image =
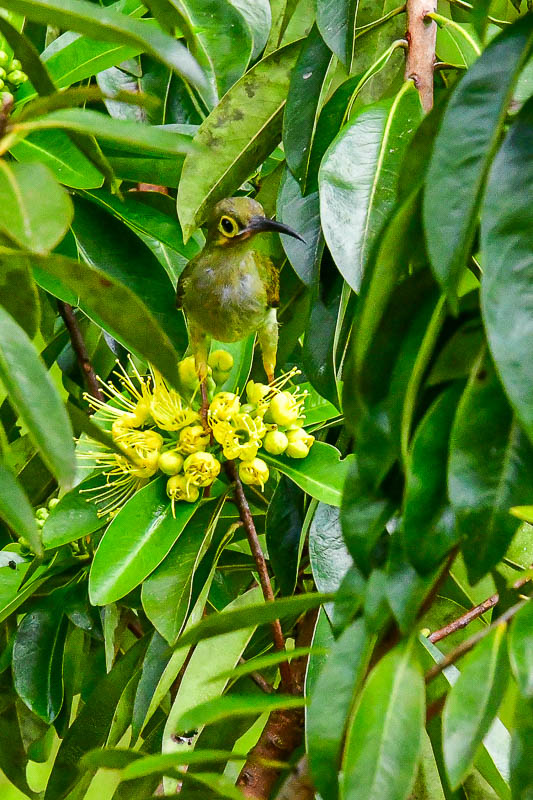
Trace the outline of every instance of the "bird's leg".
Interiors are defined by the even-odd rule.
[[[210,340],[206,333],[200,328],[190,323],[189,328],[190,343],[195,359],[195,364],[200,386],[202,402],[201,403],[200,414],[203,426],[208,431],[210,431],[207,419],[208,406],[209,406],[206,381],[208,372],[208,356]]]
[[[267,378],[270,384],[274,379],[278,341],[278,325],[275,307],[271,308],[269,311],[265,321],[262,326],[258,331],[258,338],[262,353],[263,363]]]

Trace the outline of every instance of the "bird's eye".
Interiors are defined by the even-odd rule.
[[[238,226],[236,222],[231,218],[227,216],[223,216],[220,221],[219,225],[219,229],[225,236],[230,237],[235,236],[238,232]]]

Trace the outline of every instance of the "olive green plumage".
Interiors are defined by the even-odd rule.
[[[223,199],[214,208],[207,222],[206,242],[203,250],[188,263],[179,279],[177,289],[177,308],[183,308],[188,321],[190,340],[200,378],[204,380],[207,370],[207,359],[211,337],[223,342],[234,342],[242,339],[257,331],[267,377],[271,380],[274,374],[278,336],[276,309],[279,304],[279,273],[272,261],[255,247],[254,236],[262,231],[278,231],[302,238],[287,226],[267,218],[261,205],[250,197],[236,197]]]

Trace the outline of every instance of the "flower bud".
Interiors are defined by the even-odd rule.
[[[9,56],[4,50],[0,50],[0,66],[5,67],[9,64],[10,61]]]
[[[143,455],[136,455],[137,466],[133,466],[129,468],[130,474],[135,477],[140,478],[148,478],[153,476],[158,471],[159,451],[154,449],[155,450],[149,451]]]
[[[187,481],[197,486],[203,487],[211,485],[220,472],[220,463],[211,453],[205,452],[196,452],[186,458],[183,466]]]
[[[219,392],[214,397],[209,407],[209,414],[218,421],[224,421],[235,415],[239,412],[240,404],[239,398],[236,394],[229,392]]]
[[[2,79],[2,80],[6,78],[6,71],[1,66],[0,69],[0,79]]]
[[[251,380],[248,383],[246,387],[246,394],[249,402],[255,405],[259,405],[270,391],[270,387],[266,384],[255,382]]]
[[[263,446],[266,451],[273,455],[278,455],[283,454],[286,450],[289,442],[285,433],[276,430],[268,432],[263,441]]]
[[[48,509],[44,507],[41,507],[36,510],[35,514],[35,518],[38,520],[46,520],[49,515],[49,513]]]
[[[269,477],[269,469],[265,462],[261,459],[257,457],[248,461],[242,461],[239,465],[239,476],[242,482],[248,485],[260,485],[262,489]]]
[[[46,520],[43,518],[37,518],[36,520],[36,524],[37,528],[42,529],[44,526]]]
[[[12,93],[8,91],[0,91],[0,108],[4,108],[8,104],[12,104],[14,101],[14,97]]]
[[[48,502],[48,507],[50,511],[54,509],[58,504],[60,501],[58,497],[52,497]]]
[[[230,375],[232,371],[227,371],[225,372],[215,368],[213,371],[213,377],[214,381],[217,386],[222,386],[226,382]]]
[[[25,73],[24,73],[19,69],[14,70],[8,73],[7,78],[8,82],[15,86],[17,86],[27,81],[27,77]]]
[[[287,431],[288,446],[286,452],[287,455],[292,458],[305,458],[308,454],[311,447],[315,440],[313,436],[300,427],[295,427]]]
[[[3,81],[0,77],[0,90],[4,89],[5,85],[4,80]]]
[[[189,356],[178,363],[178,372],[180,380],[185,387],[191,389],[195,389],[198,384],[198,374],[196,369],[194,356]]]
[[[208,363],[214,370],[218,370],[221,372],[229,372],[233,368],[234,362],[233,356],[228,352],[222,349],[218,349],[210,354],[208,359]]]
[[[197,487],[191,483],[188,483],[185,475],[181,474],[179,475],[175,475],[169,478],[166,489],[168,497],[172,500],[172,507],[174,513],[174,502],[182,500],[188,502],[196,502],[199,496],[199,491]]]
[[[13,58],[10,65],[10,71],[14,71],[18,70],[19,72],[22,68],[22,65],[19,59]]]
[[[299,418],[302,404],[296,400],[294,396],[289,391],[283,391],[273,397],[269,406],[268,415],[274,423],[284,426],[288,426],[294,424]]]
[[[158,463],[158,468],[164,473],[168,475],[175,475],[181,471],[184,460],[182,456],[175,450],[168,450],[159,454]]]
[[[182,454],[191,454],[202,450],[209,445],[210,436],[205,430],[202,425],[194,425],[183,428],[180,432],[177,448]]]
[[[286,451],[286,455],[291,458],[304,458],[308,455],[309,449],[304,442],[300,441],[293,442],[289,442]]]

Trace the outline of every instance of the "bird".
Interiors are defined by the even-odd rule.
[[[202,391],[202,408],[206,414],[207,402],[206,378],[211,337],[224,343],[240,341],[252,333],[257,332],[264,367],[269,384],[274,378],[278,340],[277,308],[279,304],[279,271],[269,257],[258,249],[254,237],[263,232],[276,232],[293,237],[305,243],[303,237],[287,225],[267,217],[262,205],[253,198],[244,196],[221,199],[212,209],[206,221],[206,240],[203,249],[189,261],[179,277],[176,293],[176,306],[186,314],[190,345]]]

